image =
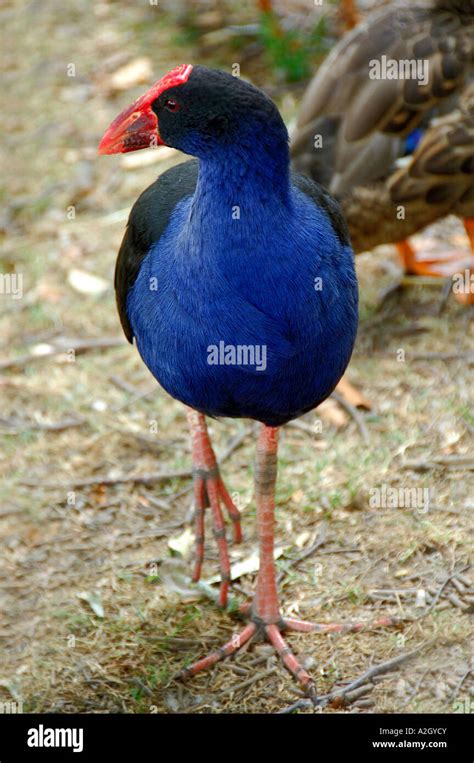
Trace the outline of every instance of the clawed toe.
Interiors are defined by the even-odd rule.
[[[175,678],[182,680],[186,680],[200,672],[211,667],[220,661],[233,654],[252,639],[257,633],[266,637],[280,657],[283,663],[304,688],[310,698],[316,699],[316,690],[313,680],[301,665],[282,637],[279,627],[275,624],[263,625],[252,620],[239,634],[235,634],[227,643],[207,656],[180,671]]]
[[[316,687],[314,681],[295,656],[282,635],[282,631],[289,630],[302,632],[339,633],[358,632],[362,630],[396,625],[400,622],[396,618],[385,617],[368,623],[352,623],[342,624],[336,623],[318,624],[286,617],[277,623],[266,624],[257,618],[252,619],[240,633],[235,635],[223,646],[179,672],[175,678],[185,680],[214,665],[218,662],[234,654],[255,636],[264,638],[271,643],[284,665],[304,689],[314,705],[318,705]],[[249,605],[243,605],[241,613],[250,613]]]

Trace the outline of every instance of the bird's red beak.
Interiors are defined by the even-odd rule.
[[[151,105],[161,93],[174,86],[184,84],[188,79],[192,70],[192,65],[183,64],[171,70],[130,106],[120,113],[111,124],[101,139],[98,149],[98,155],[107,154],[124,153],[164,144],[159,134],[157,115],[151,110]]]

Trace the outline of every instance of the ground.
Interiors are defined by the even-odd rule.
[[[26,712],[275,712],[298,700],[298,688],[265,643],[251,645],[248,650],[182,686],[173,678],[178,669],[224,641],[241,626],[235,617],[218,611],[204,590],[192,586],[190,454],[183,408],[157,386],[132,347],[123,340],[114,305],[113,266],[130,205],[142,189],[179,157],[163,151],[125,157],[96,157],[97,142],[114,115],[168,68],[200,55],[170,17],[140,3],[74,2],[8,2],[1,12],[8,32],[4,54],[7,85],[2,94],[6,159],[1,270],[22,275],[21,294],[1,294],[1,549],[0,702],[21,701]],[[357,257],[362,299],[359,340],[347,375],[373,406],[355,418],[335,402],[282,430],[276,515],[282,612],[321,622],[375,619],[389,614],[410,620],[397,628],[342,635],[289,635],[289,642],[316,680],[320,695],[345,686],[373,666],[418,650],[395,669],[363,683],[363,691],[330,702],[322,712],[469,712],[473,702],[468,618],[474,604],[468,558],[473,505],[472,412],[473,311],[443,297],[442,286],[401,279],[395,251],[389,247]],[[244,562],[233,595],[241,601],[255,586],[255,508],[251,485],[255,438],[251,421],[223,421],[210,424],[218,455],[231,451],[221,467],[223,476],[243,514],[244,544],[232,549],[232,562]],[[421,244],[467,245],[456,221],[449,220],[419,239]],[[295,116],[300,89],[284,95],[278,101],[287,120]],[[209,581],[217,571],[217,551],[209,539],[204,578]],[[203,60],[228,68],[236,58],[219,50]],[[271,72],[259,60],[252,63],[257,82],[271,81]]]

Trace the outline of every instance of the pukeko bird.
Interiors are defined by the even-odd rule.
[[[474,253],[474,0],[419,0],[409,3],[399,1],[371,14],[336,45],[311,82],[301,104],[297,125],[291,139],[291,155],[295,169],[324,184],[339,200],[346,217],[353,246],[356,253],[384,243],[397,243],[406,271],[417,274],[448,276],[473,266],[474,260],[458,252],[436,259],[420,258],[406,239],[422,228],[449,214],[458,215],[463,221]]]
[[[314,683],[287,646],[281,634],[284,629],[332,631],[360,626],[318,625],[281,617],[274,564],[274,497],[279,427],[321,403],[334,389],[349,362],[356,336],[358,293],[352,253],[346,225],[337,202],[319,185],[290,171],[287,129],[273,101],[250,84],[225,72],[183,64],[168,73],[113,121],[99,145],[101,155],[132,151],[162,143],[198,158],[169,169],[141,195],[132,209],[116,265],[115,285],[120,319],[128,341],[135,341],[142,359],[165,390],[187,406],[192,440],[196,543],[195,581],[199,580],[204,550],[204,512],[209,505],[219,552],[221,578],[219,604],[225,607],[231,578],[222,507],[226,507],[233,523],[235,541],[241,540],[240,516],[221,478],[204,417],[246,417],[261,422],[256,451],[255,486],[260,562],[254,602],[242,608],[250,621],[239,636],[180,674],[185,678],[231,654],[256,634],[268,637],[288,668],[312,694]]]

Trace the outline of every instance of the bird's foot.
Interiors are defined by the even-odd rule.
[[[446,252],[441,255],[424,256],[417,252],[408,241],[403,241],[396,244],[403,267],[407,274],[423,276],[431,276],[437,278],[446,278],[464,271],[465,269],[473,266],[474,262],[473,257],[466,252],[457,250]]]
[[[234,634],[230,640],[220,648],[181,671],[175,677],[180,680],[186,680],[200,672],[211,667],[218,662],[235,653],[256,636],[270,642],[286,667],[299,682],[311,698],[316,698],[316,692],[313,680],[300,663],[288,646],[281,633],[286,627],[284,622],[266,624],[257,618],[253,618],[240,633]]]
[[[384,617],[368,623],[330,623],[318,624],[292,618],[280,618],[278,622],[267,623],[252,614],[252,608],[250,604],[245,604],[240,608],[240,612],[250,616],[250,621],[240,633],[234,634],[228,642],[212,653],[180,671],[175,678],[182,680],[187,680],[203,670],[210,668],[218,662],[234,654],[255,637],[263,638],[270,642],[288,670],[302,686],[310,698],[315,701],[317,697],[315,683],[293,653],[281,634],[285,631],[328,633],[339,633],[358,632],[377,628],[397,626],[401,622],[398,618]]]
[[[455,251],[447,252],[440,256],[420,257],[408,241],[403,241],[396,244],[405,272],[408,274],[438,278],[447,278],[452,277],[454,283],[456,276],[461,276],[468,285],[468,287],[457,290],[453,288],[454,296],[459,303],[467,305],[474,303],[474,294],[469,285],[474,279],[474,257],[462,251]],[[464,224],[474,253],[474,222],[466,219]]]

